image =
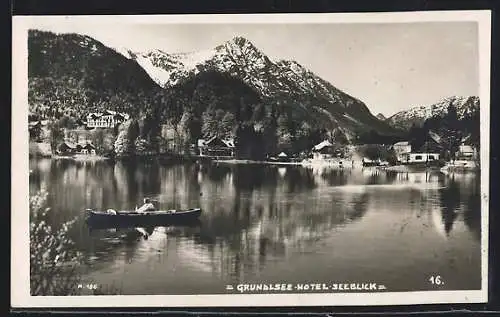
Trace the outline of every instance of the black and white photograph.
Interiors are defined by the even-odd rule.
[[[13,17],[13,198],[12,216],[13,280],[12,301],[24,306],[259,306],[475,303],[487,301],[489,142],[490,11],[444,12],[255,15],[49,16]]]

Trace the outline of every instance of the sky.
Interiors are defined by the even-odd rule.
[[[128,48],[134,51],[160,49],[166,52],[186,52],[212,48],[236,36],[244,36],[271,59],[289,59],[294,60],[343,91],[363,101],[374,115],[381,113],[387,117],[397,112],[415,106],[432,104],[446,97],[456,95],[479,95],[479,72],[478,27],[477,22],[414,22],[410,23],[362,23],[348,24],[344,23],[276,24],[150,24],[127,23],[118,24],[80,23],[49,23],[33,25],[33,28],[61,33],[76,33],[88,35],[110,47]]]

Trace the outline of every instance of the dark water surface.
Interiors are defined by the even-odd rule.
[[[297,166],[231,165],[201,165],[195,164],[163,165],[157,162],[123,163],[31,160],[30,195],[43,189],[49,191],[50,220],[55,226],[75,217],[80,217],[71,234],[89,264],[81,268],[88,280],[99,285],[116,287],[121,294],[191,294],[226,293],[225,285],[242,282],[289,283],[377,282],[385,285],[389,291],[481,289],[480,210],[480,189],[479,176],[471,175],[446,176],[439,173],[414,173],[398,174],[368,169],[340,170],[314,169]],[[82,213],[85,208],[106,209],[132,209],[141,204],[144,196],[157,198],[162,209],[201,207],[203,211],[199,227],[150,227],[151,235],[146,241],[135,229],[88,230]],[[439,274],[444,284],[439,286],[432,285],[428,279]]]

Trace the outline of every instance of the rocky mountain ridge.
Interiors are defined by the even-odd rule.
[[[413,125],[420,126],[429,118],[437,116],[442,117],[447,114],[448,108],[451,105],[455,107],[457,111],[458,119],[463,119],[465,116],[470,115],[479,109],[480,104],[478,96],[449,96],[451,97],[444,98],[434,104],[411,107],[410,109],[398,112],[387,119],[386,122],[397,128],[408,130]]]
[[[393,129],[370,113],[369,109],[362,101],[343,92],[295,61],[289,60],[273,60],[268,57],[248,40],[242,37],[236,37],[214,48],[186,53],[167,53],[157,49],[145,52],[119,51],[142,66],[145,70],[158,85],[167,88],[175,86],[202,72],[211,71],[226,73],[241,80],[255,90],[264,98],[271,98],[278,99],[282,98],[303,101],[308,104],[307,110],[313,112],[329,121],[328,128],[333,129],[343,126],[349,130],[375,130],[382,133],[396,133]]]

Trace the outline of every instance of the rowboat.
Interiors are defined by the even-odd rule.
[[[89,209],[86,210],[86,221],[89,226],[95,227],[106,226],[113,227],[154,225],[158,226],[172,224],[180,224],[196,222],[201,214],[201,208],[192,208],[194,209],[182,210],[167,210],[163,211],[159,210],[142,212],[132,211],[116,211],[112,210],[104,211],[97,211]]]
[[[440,169],[441,172],[445,174],[456,172],[461,173],[472,173],[480,171],[480,168],[477,162],[470,160],[456,160],[452,162],[448,162],[445,166]]]

